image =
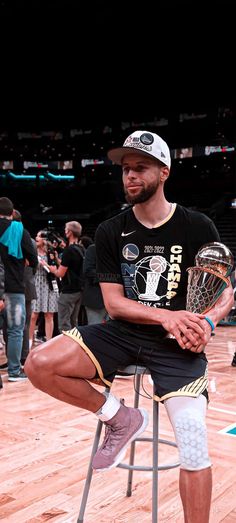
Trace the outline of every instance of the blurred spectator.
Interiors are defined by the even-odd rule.
[[[233,359],[231,363],[232,366],[235,367],[236,367],[236,353],[235,351],[233,358]]]
[[[2,312],[4,309],[4,266],[0,257],[0,329],[2,329],[3,319]],[[1,375],[0,378],[0,389],[3,387]],[[1,365],[0,367],[1,369]]]
[[[5,280],[5,273],[4,266],[0,256],[0,313],[1,313],[5,306],[4,301]],[[0,320],[0,330],[2,327],[2,323]]]
[[[23,367],[28,355],[30,347],[29,336],[29,331],[31,319],[32,309],[32,300],[37,298],[35,283],[35,272],[36,270],[31,267],[26,265],[24,271],[25,296],[25,302],[26,316],[25,325],[23,333],[23,338],[21,358],[21,364]],[[21,213],[15,209],[13,211],[13,219],[20,222],[22,221]],[[35,248],[35,253],[37,257],[37,252],[36,245],[34,240],[32,240],[33,244]]]
[[[50,266],[52,263],[56,263],[56,256],[51,251],[51,246],[48,246],[48,243],[44,235],[43,231],[39,231],[35,239],[39,263],[35,276],[35,282],[37,298],[32,301],[32,313],[30,327],[30,343],[33,343],[36,323],[40,312],[44,313],[45,323],[45,331],[47,340],[52,338],[54,323],[53,318],[54,314],[58,309],[58,301],[59,291],[57,281],[49,273],[46,266]]]
[[[30,236],[21,223],[13,220],[13,202],[4,196],[0,200],[0,253],[5,271],[5,301],[7,324],[7,347],[8,369],[8,380],[13,382],[27,379],[21,368],[21,355],[22,349],[23,333],[25,322],[25,305],[24,282],[24,269],[26,263],[35,269],[38,263],[37,256]]]
[[[65,229],[65,235],[69,245],[64,249],[61,260],[61,264],[58,268],[52,267],[48,267],[52,273],[58,277],[62,278],[61,283],[61,291],[58,303],[58,317],[59,331],[69,330],[73,327],[78,325],[78,317],[82,299],[83,277],[83,264],[84,252],[82,248],[79,244],[82,228],[80,223],[76,221],[66,222]]]
[[[87,316],[87,323],[90,324],[100,323],[105,320],[107,315],[103,300],[102,294],[97,276],[96,267],[96,250],[94,242],[93,244],[89,245],[86,250],[83,267],[84,271],[84,282],[83,297],[82,302],[85,307]]]
[[[83,235],[85,236],[81,236],[79,243],[79,244],[82,248],[84,252],[85,255],[86,250],[89,246],[89,245],[93,244],[93,241],[91,237],[89,236]]]

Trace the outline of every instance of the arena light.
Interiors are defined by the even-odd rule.
[[[74,179],[74,175],[68,175],[60,174],[56,175],[52,173],[48,172],[47,172],[46,176],[48,176],[50,178],[57,180],[72,180]]]
[[[19,180],[17,181],[24,180],[36,180],[34,179],[38,178],[38,175],[30,175],[20,174],[16,174],[10,171],[8,172],[8,176],[9,176],[13,178]],[[44,177],[43,175],[39,175],[39,176],[40,179],[44,179]]]

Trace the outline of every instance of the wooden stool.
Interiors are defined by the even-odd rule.
[[[148,437],[137,437],[130,445],[130,454],[129,463],[120,463],[117,467],[129,470],[128,477],[126,496],[132,496],[132,489],[133,471],[152,471],[152,523],[158,523],[158,471],[174,468],[179,466],[179,462],[162,465],[158,465],[158,444],[165,444],[173,447],[177,447],[176,443],[163,439],[159,439],[159,403],[153,400],[153,433],[152,438]],[[82,498],[79,515],[76,523],[83,523],[85,511],[91,483],[93,471],[92,464],[93,458],[98,448],[103,423],[98,419],[98,422],[93,444],[89,465]],[[121,369],[116,373],[122,376],[129,375],[135,377],[135,384],[134,407],[138,408],[139,404],[141,377],[143,374],[150,375],[150,371],[146,367],[131,365]],[[138,466],[134,465],[135,449],[135,445],[137,441],[145,441],[152,442],[152,453],[153,457],[152,462],[152,466]],[[105,390],[109,391],[109,387]]]

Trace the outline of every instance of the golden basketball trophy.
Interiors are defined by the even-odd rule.
[[[202,246],[195,257],[195,266],[188,268],[188,280],[187,293],[186,310],[195,313],[207,313],[217,301],[225,288],[231,283],[229,277],[232,271],[234,264],[234,258],[228,247],[222,243],[218,242],[212,242]]]

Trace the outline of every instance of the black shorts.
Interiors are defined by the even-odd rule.
[[[97,375],[105,385],[110,386],[118,370],[129,365],[140,365],[149,369],[154,383],[156,400],[161,401],[174,396],[186,396],[197,397],[203,393],[207,397],[207,361],[205,353],[194,353],[188,350],[183,350],[174,339],[167,338],[163,339],[144,339],[135,333],[131,336],[114,321],[110,320],[106,323],[79,327],[62,333],[72,338],[82,347],[92,360],[97,370]]]

